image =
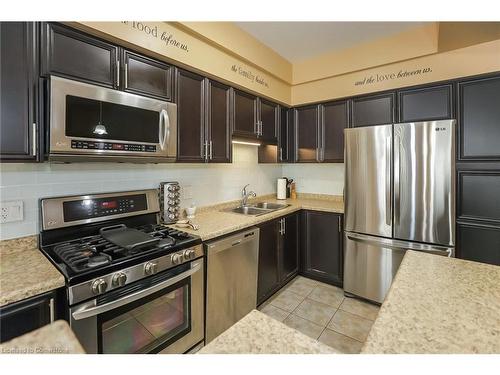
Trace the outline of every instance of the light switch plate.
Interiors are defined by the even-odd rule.
[[[19,221],[23,221],[23,201],[5,201],[0,203],[0,223],[5,223]]]

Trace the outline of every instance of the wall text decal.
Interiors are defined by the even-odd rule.
[[[243,69],[241,66],[233,65],[231,67],[231,71],[238,74],[251,81],[259,84],[268,88],[269,86],[268,82],[262,77],[258,75],[253,74],[251,70],[247,69]]]
[[[189,52],[189,48],[187,44],[177,40],[175,36],[171,33],[166,31],[159,30],[157,26],[148,26],[145,22],[129,21],[122,21],[122,23],[128,26],[137,31],[142,32],[149,36],[160,40],[166,44],[164,45],[178,48],[186,52]]]
[[[413,70],[407,71],[409,70],[399,70],[398,72],[394,72],[385,74],[381,74],[377,73],[375,75],[365,76],[363,79],[355,81],[354,86],[360,86],[390,81],[399,79],[403,79],[414,76],[419,75],[427,74],[432,72],[432,69],[429,67]]]

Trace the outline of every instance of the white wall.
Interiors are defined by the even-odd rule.
[[[283,164],[282,171],[283,176],[294,179],[298,193],[306,193],[326,194],[335,195],[342,195],[344,186],[344,163],[326,164],[313,164],[306,163],[302,164]]]
[[[252,189],[259,195],[276,192],[276,179],[282,175],[281,165],[271,165],[257,164],[257,147],[234,144],[233,149],[233,164],[116,164],[102,163],[56,164],[52,163],[34,164],[1,164],[0,185],[0,201],[24,200],[24,221],[0,224],[0,240],[30,235],[38,233],[38,198],[45,197],[100,192],[111,192],[150,188],[157,188],[161,181],[178,181],[184,189],[181,207],[187,207],[194,201],[198,207],[240,198],[241,190],[245,184],[250,183]]]

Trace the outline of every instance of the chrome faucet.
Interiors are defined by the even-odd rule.
[[[242,197],[241,206],[247,206],[247,204],[249,196],[256,197],[256,193],[252,191],[251,191],[247,193],[247,192],[246,188],[251,184],[246,184],[242,190]]]

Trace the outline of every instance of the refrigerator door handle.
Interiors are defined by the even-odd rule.
[[[399,224],[400,218],[400,182],[401,172],[400,153],[401,143],[400,136],[396,135],[394,138],[394,213],[395,223]]]
[[[390,146],[391,139],[389,136],[386,140],[386,224],[390,226],[391,224],[392,211],[391,192],[391,144]]]
[[[454,248],[416,243],[410,243],[408,242],[390,239],[381,239],[370,236],[362,235],[353,233],[349,233],[345,235],[349,240],[370,245],[377,245],[388,249],[404,251],[408,250],[419,251],[441,255],[449,257],[454,257]]]

